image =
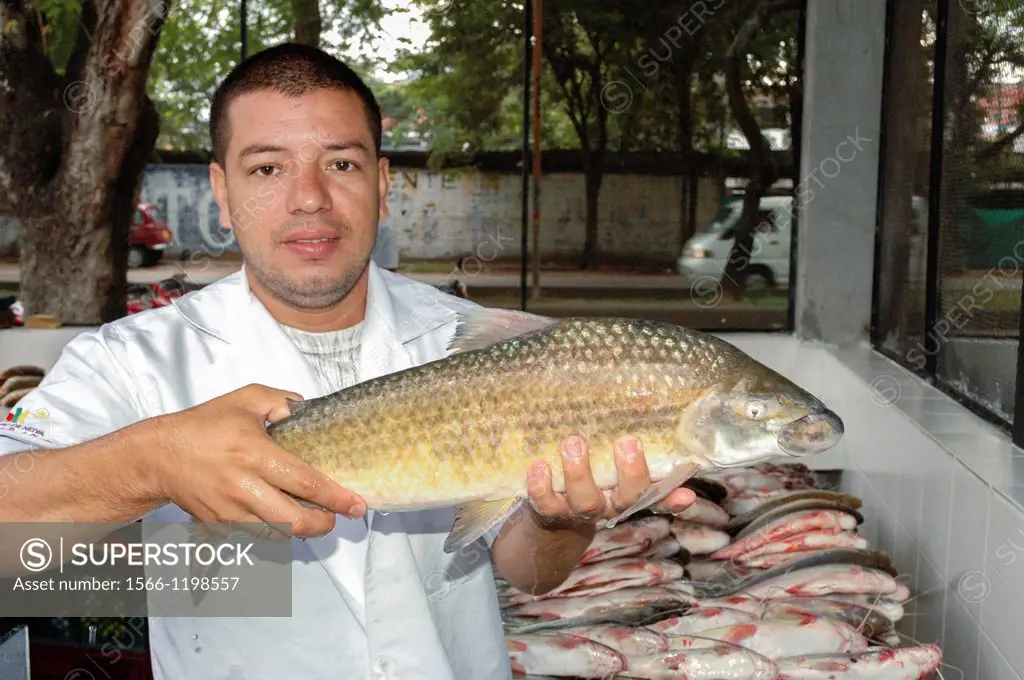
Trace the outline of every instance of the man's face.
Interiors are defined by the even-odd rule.
[[[317,90],[293,99],[268,89],[239,96],[228,107],[229,139],[223,166],[211,165],[211,184],[224,221],[229,219],[241,252],[257,286],[294,307],[302,309],[324,309],[340,301],[364,275],[375,242],[378,221],[387,218],[388,160],[376,157],[373,138],[362,102],[355,93],[337,90]]]

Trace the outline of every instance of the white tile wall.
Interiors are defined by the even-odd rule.
[[[804,344],[783,335],[738,340],[735,344],[818,395],[840,414],[847,426],[842,449],[831,457],[842,462],[845,490],[864,499],[862,532],[875,548],[886,550],[915,595],[898,630],[908,639],[941,643],[946,665],[941,671],[946,680],[1024,680],[1024,451],[1012,445],[1008,436],[935,388],[865,346],[840,350]]]

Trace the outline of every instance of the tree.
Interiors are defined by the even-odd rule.
[[[318,0],[291,0],[291,5],[295,26],[295,41],[315,47],[320,47],[322,26],[319,4]]]
[[[879,317],[891,333],[883,342],[896,352],[905,347],[911,324],[916,320],[923,321],[923,299],[911,297],[912,284],[920,281],[910,273],[912,235],[916,232],[912,196],[927,196],[929,168],[927,151],[929,147],[931,85],[925,47],[922,43],[925,32],[925,0],[907,0],[895,5],[892,25],[889,79],[897,84],[903,96],[890,98],[884,116],[887,144],[882,158],[884,177],[889,178],[882,194],[882,212],[886,236],[880,240],[879,290],[887,292],[877,298]],[[915,336],[923,335],[923,323],[912,329]]]
[[[777,15],[799,8],[799,0],[759,0],[752,13],[744,19],[725,57],[726,71],[726,89],[731,110],[750,147],[746,154],[749,176],[744,192],[742,212],[734,229],[735,239],[722,276],[721,285],[724,293],[737,300],[742,297],[748,267],[753,253],[754,230],[758,222],[760,200],[779,178],[780,170],[747,96],[753,88],[745,86],[744,69],[750,57],[751,46],[759,31]]]
[[[21,255],[21,295],[27,314],[51,314],[66,324],[94,324],[115,319],[125,314],[126,263],[130,222],[140,187],[140,177],[159,132],[159,117],[145,90],[148,69],[166,18],[167,3],[124,0],[81,0],[81,4],[58,0],[33,4],[11,0],[0,0],[0,22],[5,36],[0,48],[0,78],[6,85],[0,92],[0,132],[6,141],[0,152],[0,196],[25,227]],[[56,20],[73,13],[77,16],[74,40],[69,42],[66,61],[54,63],[44,37],[53,34]]]
[[[238,0],[178,0],[162,36],[159,49],[154,56],[148,86],[162,119],[158,148],[164,150],[201,152],[210,149],[208,127],[210,102],[217,86],[240,59]],[[380,0],[355,0],[345,3],[318,3],[314,0],[262,0],[258,3],[249,2],[248,11],[248,53],[253,54],[272,45],[291,40],[314,44],[342,58],[350,43],[371,40],[385,12]],[[371,64],[356,62],[350,63],[362,76],[372,71]],[[332,41],[324,45],[319,36],[330,32]]]

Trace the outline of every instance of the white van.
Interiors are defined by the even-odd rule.
[[[758,223],[756,227],[749,265],[740,270],[740,276],[746,279],[746,289],[761,289],[788,286],[790,273],[791,229],[793,202],[793,196],[766,196],[761,199]],[[743,203],[741,199],[725,203],[705,231],[696,234],[687,241],[677,262],[677,268],[680,275],[694,278],[707,277],[721,279],[734,243],[734,228],[740,217]]]

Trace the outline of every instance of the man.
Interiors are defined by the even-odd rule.
[[[527,472],[531,503],[484,540],[481,551],[452,556],[441,550],[455,510],[369,514],[362,499],[273,444],[263,426],[289,414],[287,399],[310,399],[366,380],[444,357],[460,311],[472,304],[381,269],[370,261],[378,222],[387,218],[388,162],[380,156],[381,116],[373,95],[349,68],[317,49],[287,43],[254,55],[230,74],[214,96],[210,124],[214,150],[209,174],[224,226],[234,229],[244,262],[242,271],[179,299],[175,305],[126,317],[73,339],[41,385],[20,404],[30,415],[27,424],[8,427],[2,448],[27,459],[0,503],[0,521],[181,521],[290,522],[293,533],[293,605],[291,618],[151,618],[151,652],[156,678],[359,678],[473,680],[509,678],[510,673],[489,558],[507,582],[528,592],[545,592],[562,582],[592,538],[598,520],[630,506],[650,481],[636,440],[620,443],[619,487],[606,494],[593,484],[584,441],[572,436],[563,445],[566,493],[552,493],[548,469],[536,465]],[[660,503],[661,509],[677,513],[695,500],[691,492],[681,488]],[[291,496],[308,500],[329,512],[302,507]],[[49,448],[44,454],[14,453],[25,448]]]

